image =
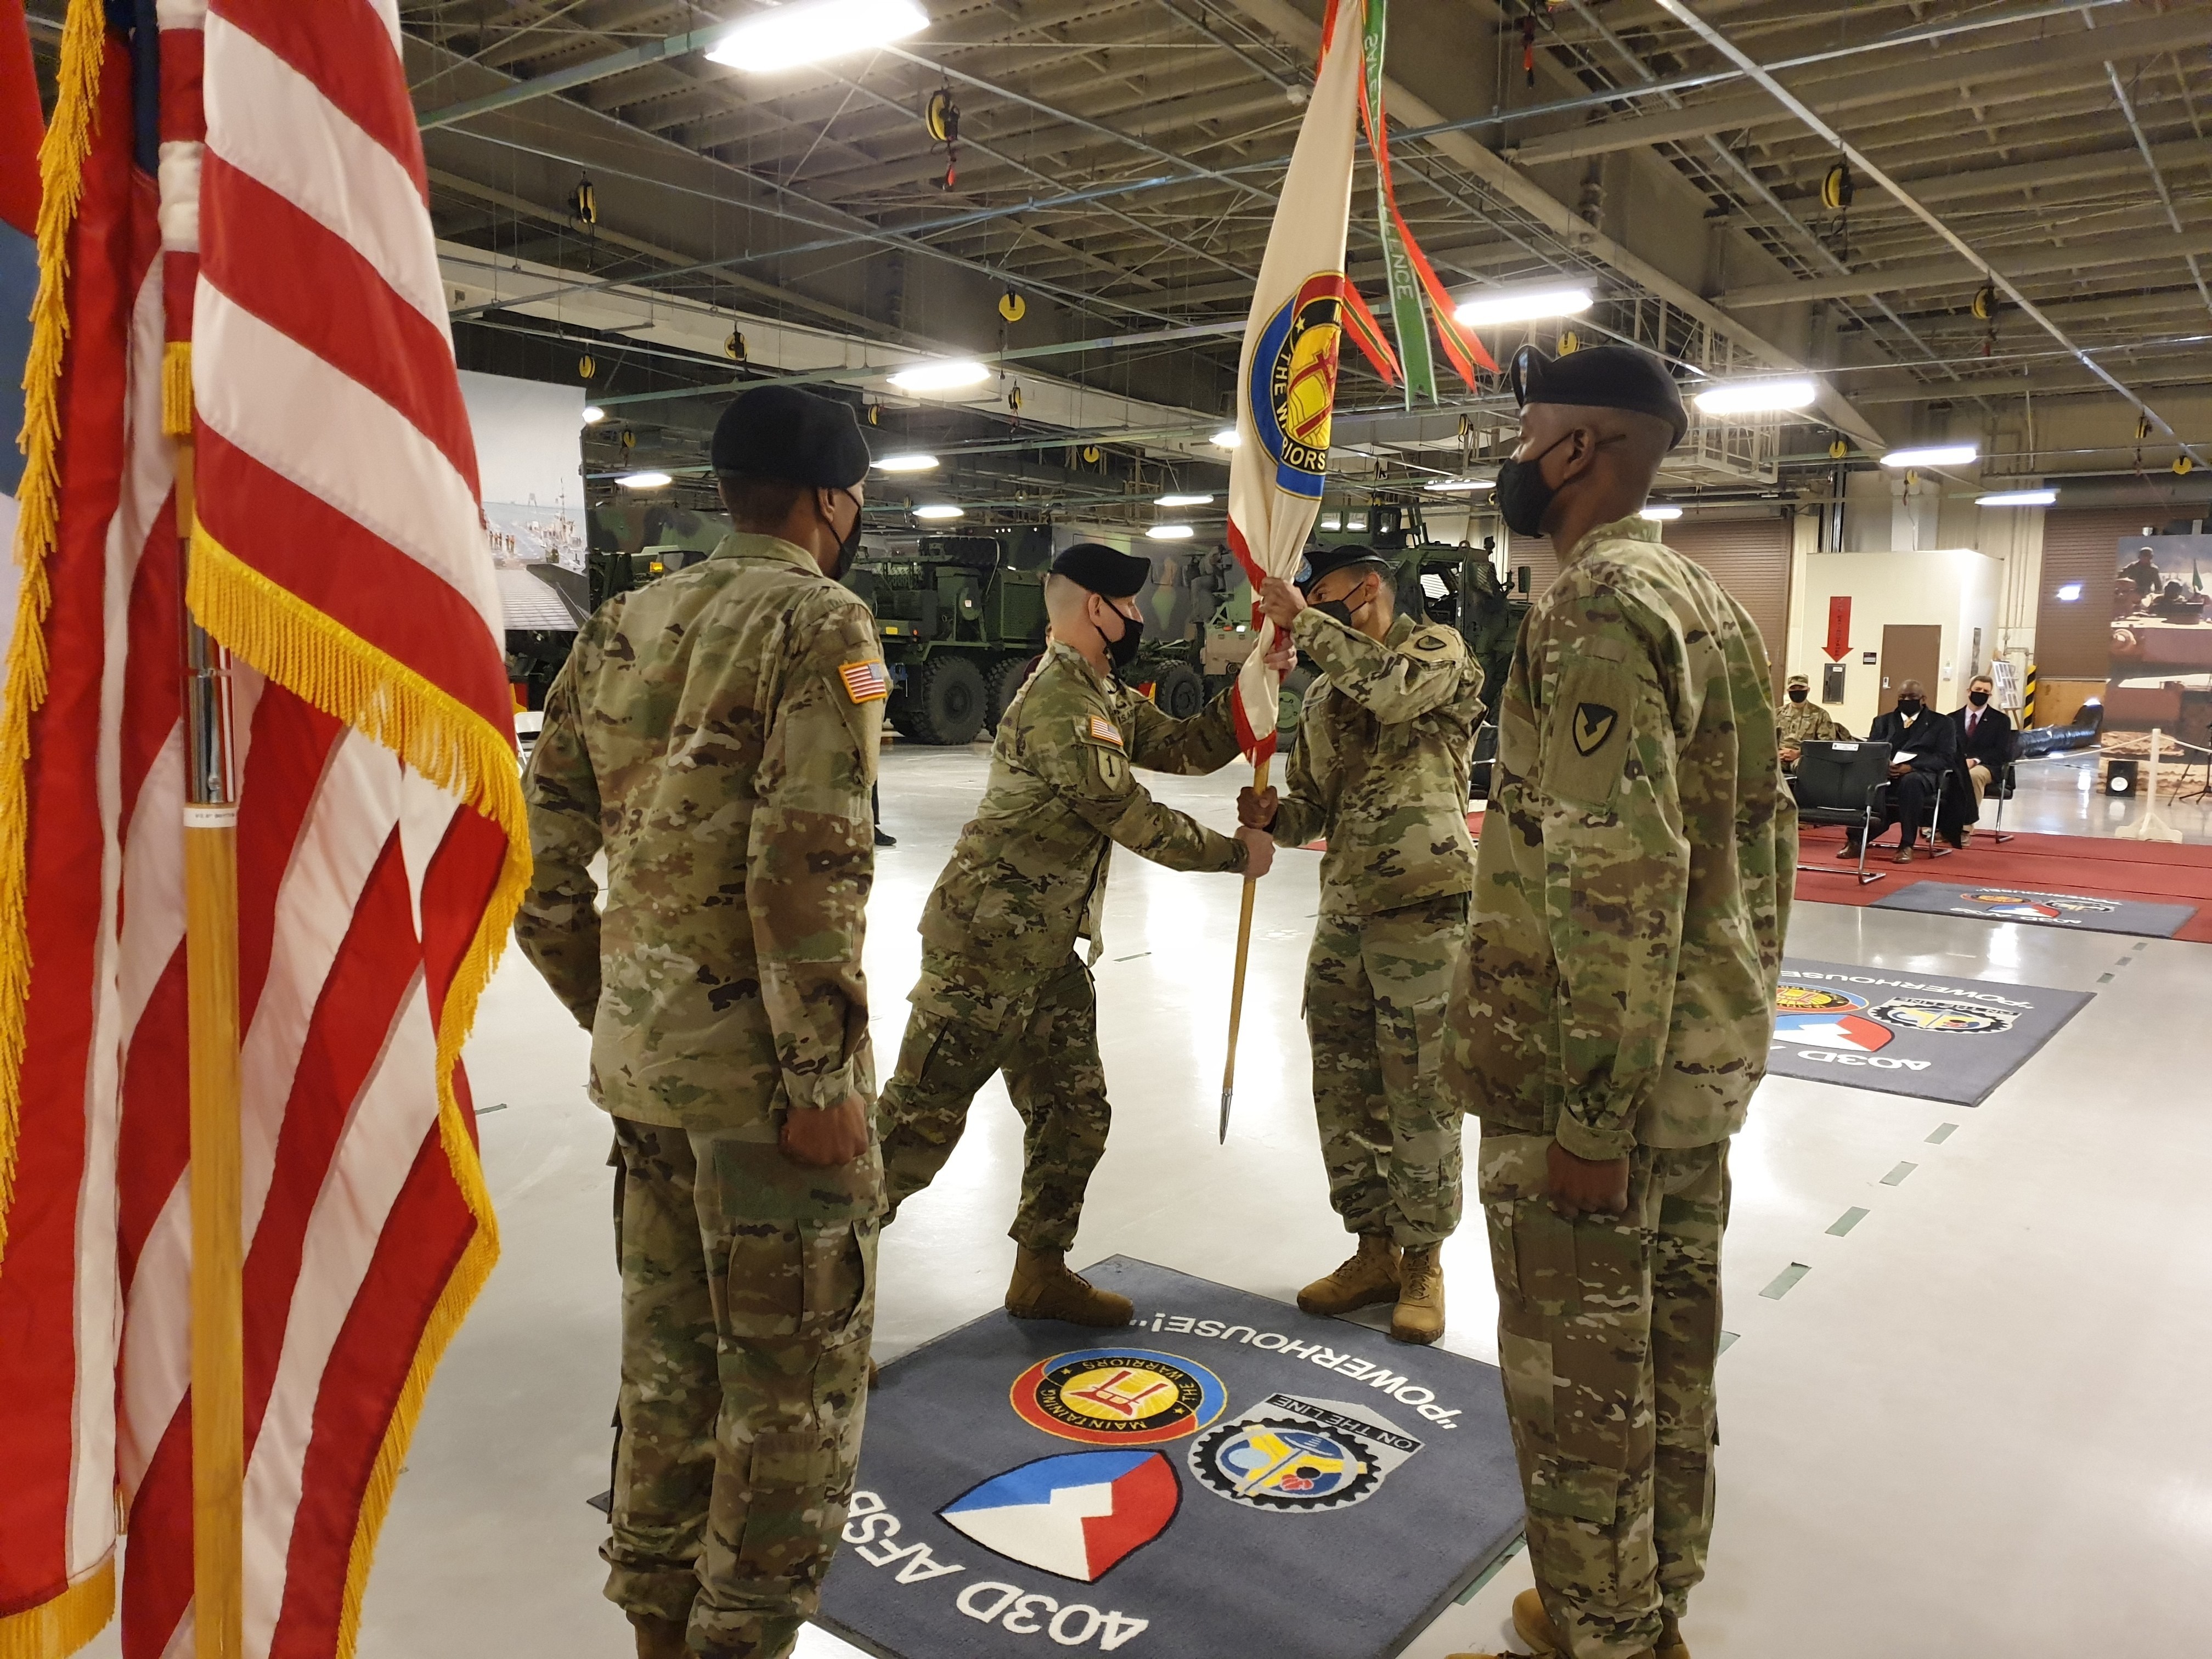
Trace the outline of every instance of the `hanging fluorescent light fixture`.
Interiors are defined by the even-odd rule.
[[[1654,522],[1666,522],[1680,519],[1684,510],[1679,505],[1654,503],[1646,506],[1639,511],[1638,517],[1644,520]]]
[[[1456,478],[1431,480],[1425,487],[1427,492],[1446,494],[1474,492],[1492,489],[1495,486],[1495,479]]]
[[[1227,449],[1235,449],[1241,442],[1241,434],[1238,429],[1232,426],[1220,430],[1212,434],[1209,441],[1213,446]]]
[[[1157,524],[1146,531],[1147,538],[1161,540],[1180,540],[1191,538],[1194,532],[1192,526],[1178,523]]]
[[[1880,465],[1893,469],[1960,465],[1972,463],[1978,458],[1978,445],[1970,444],[1930,447],[1917,448],[1892,449],[1880,458]]]
[[[2057,498],[2056,489],[2030,489],[2019,490],[1986,494],[1976,497],[1976,506],[1986,507],[2047,506],[2054,504]]]
[[[606,418],[605,410],[596,405],[587,405],[582,410],[581,418],[584,424],[596,424]]]
[[[633,489],[649,489],[665,487],[672,483],[672,477],[668,472],[658,471],[642,471],[618,477],[616,481],[622,487]]]
[[[1214,499],[1211,494],[1170,493],[1156,498],[1155,505],[1165,507],[1182,507],[1209,506]]]
[[[912,510],[913,516],[919,520],[935,521],[956,520],[964,516],[964,508],[951,503],[930,503],[915,507]]]
[[[933,470],[939,465],[939,458],[932,454],[915,453],[889,455],[875,460],[872,465],[879,471],[893,473],[917,472]]]
[[[1700,410],[1710,415],[1751,414],[1800,410],[1811,404],[1818,396],[1818,385],[1808,378],[1758,380],[1715,386],[1698,392],[1693,400]]]
[[[918,33],[928,26],[929,18],[913,0],[799,0],[751,16],[732,28],[703,54],[708,60],[750,73],[771,73],[879,47]]]
[[[1479,328],[1577,315],[1589,309],[1594,301],[1589,290],[1580,287],[1484,294],[1460,303],[1454,315],[1462,325]]]
[[[916,365],[890,375],[890,385],[911,392],[928,392],[955,390],[981,383],[990,376],[991,370],[982,363],[971,360],[954,360]]]

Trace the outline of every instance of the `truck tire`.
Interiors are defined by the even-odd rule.
[[[1206,702],[1204,682],[1197,672],[1181,663],[1168,665],[1155,682],[1152,701],[1160,712],[1177,720],[1191,718],[1202,711]]]
[[[931,744],[957,745],[970,743],[982,726],[987,696],[982,676],[975,661],[963,653],[939,652],[909,676],[913,689],[908,699],[908,714],[916,740]]]
[[[994,732],[1015,695],[1026,678],[1027,672],[1036,659],[1018,657],[1002,659],[991,666],[986,676],[987,696],[985,720],[987,730]]]

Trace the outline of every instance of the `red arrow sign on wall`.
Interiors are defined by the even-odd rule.
[[[1824,649],[1831,661],[1840,661],[1850,653],[1851,599],[1847,596],[1832,596],[1829,602],[1828,630]]]

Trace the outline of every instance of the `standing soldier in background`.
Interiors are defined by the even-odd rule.
[[[1326,836],[1321,907],[1304,984],[1315,1102],[1332,1204],[1359,1244],[1349,1261],[1298,1294],[1304,1312],[1334,1316],[1382,1302],[1395,1303],[1390,1335],[1404,1342],[1432,1343],[1443,1331],[1445,1308],[1439,1248],[1461,1219],[1462,1117],[1468,1103],[1442,1077],[1450,1000],[1464,968],[1474,853],[1466,819],[1474,735],[1482,716],[1482,678],[1457,630],[1398,617],[1389,564],[1370,549],[1350,545],[1313,553],[1301,588],[1269,577],[1258,602],[1322,672],[1306,696],[1286,773],[1287,793],[1242,791],[1239,817],[1291,847]]]
[[[1753,622],[1703,568],[1662,545],[1658,527],[1638,517],[1662,460],[1687,427],[1679,392],[1656,358],[1610,344],[1553,361],[1528,348],[1513,367],[1522,440],[1498,479],[1498,509],[1515,535],[1547,534],[1563,552],[1561,574],[1529,613],[1501,701],[1497,783],[1479,853],[1466,1018],[1482,1127],[1479,1171],[1500,1304],[1499,1361],[1527,1502],[1527,1534],[1538,1589],[1516,1600],[1516,1627],[1539,1652],[1589,1659],[1688,1659],[1679,1626],[1704,1567],[1711,1522],[1721,1240],[1729,1210],[1728,1147],[1765,1067],[1796,854],[1795,810],[1780,776],[1769,661]]]
[[[1058,555],[1045,589],[1052,638],[1043,658],[1000,720],[986,792],[923,910],[923,963],[896,1074],[881,1097],[880,1130],[890,1210],[931,1182],[957,1143],[975,1093],[1000,1070],[1025,1131],[1021,1203],[1010,1233],[1019,1248],[1005,1305],[1012,1315],[1104,1327],[1126,1325],[1133,1310],[1127,1298],[1098,1290],[1066,1267],[1089,1177],[1103,1152],[1110,1116],[1098,1048],[1093,981],[1111,848],[1115,842],[1173,870],[1266,874],[1273,844],[1258,830],[1225,837],[1151,799],[1131,769],[1209,774],[1237,757],[1230,690],[1190,720],[1175,720],[1119,686],[1114,674],[1134,659],[1143,631],[1134,600],[1151,573],[1147,560],[1085,543]],[[1286,647],[1272,660],[1281,673],[1296,659]]]
[[[587,623],[548,698],[544,727],[525,778],[537,869],[515,930],[524,950],[592,1036],[591,1093],[615,1119],[617,1232],[622,1273],[623,1365],[607,1593],[631,1619],[641,1659],[779,1659],[816,1607],[853,1488],[865,1402],[882,1173],[870,1126],[873,1079],[860,949],[874,854],[870,799],[888,678],[868,610],[836,580],[858,544],[868,449],[848,407],[789,387],[769,386],[738,398],[717,422],[710,453],[734,527],[707,560],[610,601]],[[604,919],[587,866],[604,848],[609,872]]]
[[[1780,763],[1786,772],[1796,770],[1804,743],[1827,742],[1847,738],[1848,734],[1821,704],[1810,700],[1808,677],[1799,673],[1788,678],[1787,700],[1778,711],[1778,729]]]

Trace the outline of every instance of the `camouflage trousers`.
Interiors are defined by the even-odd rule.
[[[1322,914],[1317,921],[1304,981],[1304,1016],[1311,1048],[1312,1087],[1332,1205],[1354,1234],[1388,1233],[1401,1246],[1432,1245],[1453,1234],[1462,1212],[1462,1121],[1466,1103],[1449,1080],[1445,1060],[1450,997],[1468,947],[1468,896],[1453,895],[1388,911],[1361,915]]]
[[[1111,1116],[1097,1042],[1095,993],[1091,972],[1082,961],[1073,959],[1043,982],[1032,1003],[1015,1009],[1000,1028],[916,1006],[908,1020],[895,1076],[880,1097],[877,1115],[891,1219],[901,1202],[932,1182],[960,1139],[975,1096],[995,1073],[1004,1072],[1010,1097],[1024,1126],[1024,1161],[1019,1206],[1009,1236],[1032,1251],[1066,1251],[1075,1242],[1088,1180],[1104,1151]]]
[[[1657,1644],[1663,1610],[1680,1618],[1704,1570],[1713,1514],[1713,1451],[1717,1441],[1714,1377],[1720,1327],[1719,1254],[1730,1200],[1727,1142],[1689,1149],[1638,1148],[1632,1156],[1628,1206],[1624,1216],[1562,1219],[1546,1200],[1548,1136],[1486,1132],[1480,1137],[1479,1181],[1499,1302],[1499,1362],[1524,1490],[1531,1562],[1547,1607],[1573,1659],[1627,1659]]]
[[[628,1613],[688,1623],[690,1647],[712,1659],[781,1659],[815,1608],[844,1522],[861,1441],[873,1307],[877,1221],[840,1219],[824,1224],[758,1213],[792,1206],[760,1201],[763,1193],[790,1188],[794,1168],[772,1142],[733,1133],[690,1132],[617,1119],[617,1232],[622,1273],[623,1354],[606,1595]]]

